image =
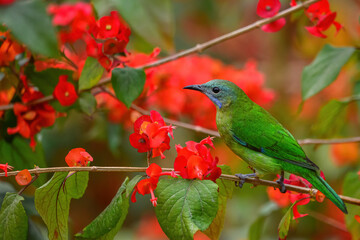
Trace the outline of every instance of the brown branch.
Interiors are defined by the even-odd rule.
[[[58,172],[83,171],[92,172],[145,172],[148,167],[110,167],[94,166],[89,167],[63,167],[41,168],[35,168],[29,170],[30,174],[36,174]],[[274,187],[275,188],[279,188],[279,184],[273,181],[266,180],[254,178],[246,178],[244,182],[252,184],[257,187],[258,185]],[[318,190],[310,188],[301,187],[293,185],[285,184],[287,190],[296,192],[301,193],[310,194],[310,196],[315,197]],[[360,199],[358,199],[346,196],[339,195],[342,200],[346,203],[360,206]],[[239,181],[239,178],[233,175],[221,174],[220,178],[236,182]],[[6,174],[9,176],[15,176],[21,171],[10,171]],[[163,171],[172,171],[175,169],[169,168],[163,168]],[[0,173],[0,177],[4,177],[6,173]]]
[[[287,9],[270,18],[261,19],[251,24],[241,28],[208,41],[204,43],[198,44],[193,47],[175,54],[161,59],[135,68],[139,69],[145,69],[161,65],[168,62],[190,55],[195,53],[199,53],[213,46],[223,42],[227,40],[231,39],[267,24],[276,20],[291,14],[316,2],[320,0],[310,0],[300,3],[293,7]],[[47,96],[29,103],[29,105],[42,103],[54,99],[53,96]],[[97,84],[93,88],[101,86],[105,84],[110,83],[111,79],[109,78],[104,78]],[[0,106],[0,111],[12,109],[14,104]],[[89,91],[89,89],[85,91]]]

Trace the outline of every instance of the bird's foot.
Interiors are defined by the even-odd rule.
[[[235,182],[235,186],[242,188],[242,187],[245,182],[246,178],[257,177],[256,173],[251,173],[253,174],[236,174],[234,175],[240,179],[238,182]]]
[[[280,177],[276,182],[280,185],[279,189],[281,193],[285,193],[287,191],[284,183],[284,173],[282,172]]]

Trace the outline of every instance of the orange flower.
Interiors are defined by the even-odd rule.
[[[15,178],[17,183],[22,186],[26,185],[30,183],[32,179],[32,177],[29,171],[27,170],[29,169],[25,169],[21,171],[16,175],[16,177]]]
[[[89,161],[92,162],[93,160],[92,156],[88,153],[82,148],[75,148],[71,150],[70,150],[66,157],[65,156],[65,160],[69,167],[76,167],[87,166]]]

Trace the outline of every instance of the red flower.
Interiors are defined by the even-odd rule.
[[[137,148],[140,153],[144,152],[148,152],[152,151],[152,157],[162,156],[160,158],[166,158],[163,154],[164,151],[170,149],[169,142],[170,142],[169,133],[173,138],[173,131],[174,127],[170,126],[166,126],[165,122],[159,113],[155,111],[151,111],[150,116],[144,115],[137,119],[134,124],[134,133],[130,135],[129,139],[131,145],[135,148]]]
[[[5,173],[5,177],[7,177],[7,172],[8,170],[12,170],[14,168],[12,166],[8,165],[8,163],[4,164],[0,164],[0,170],[3,170]]]
[[[66,157],[65,156],[65,160],[69,167],[76,167],[83,166],[87,166],[89,161],[92,162],[93,160],[92,156],[82,148],[75,148],[71,150],[70,150]]]
[[[130,34],[130,30],[128,28],[121,20],[119,15],[116,11],[112,11],[109,16],[105,16],[99,19],[95,28],[91,30],[95,38],[101,39],[114,38],[118,38],[123,41],[127,41],[128,43],[128,38]]]
[[[176,150],[178,154],[175,160],[174,165],[174,170],[179,173],[180,176],[186,179],[198,179],[202,180],[205,179],[209,179],[213,181],[220,177],[221,173],[221,168],[217,167],[218,159],[217,157],[213,158],[210,152],[210,149],[205,146],[205,143],[213,147],[212,139],[209,137],[204,139],[199,143],[192,141],[186,142],[186,147],[182,147],[179,145],[176,146]]]
[[[5,33],[0,32],[0,66],[8,66],[10,62],[14,61],[16,56],[21,53],[25,50],[20,44],[10,38],[10,36],[9,32],[5,32]]]
[[[286,23],[286,22],[285,18],[281,18],[268,24],[262,26],[261,29],[266,32],[276,32],[282,29],[283,27]]]
[[[21,171],[16,175],[15,179],[18,184],[24,186],[24,185],[28,185],[31,182],[32,178],[32,177],[29,171],[27,170],[29,169],[25,169]]]
[[[269,197],[269,199],[276,203],[279,207],[285,207],[289,205],[290,203],[289,194],[291,193],[288,191],[284,192],[286,193],[281,193],[279,189],[278,188],[268,187],[267,189],[267,193]]]
[[[43,127],[48,127],[53,125],[56,118],[55,114],[55,110],[48,103],[44,103],[33,105],[24,105],[20,103],[15,103],[13,111],[17,118],[17,127],[7,128],[7,133],[10,135],[18,133],[25,138],[31,138],[30,145],[33,149],[36,144],[34,137]],[[26,103],[37,99],[44,96],[41,93],[27,87],[26,90],[22,97],[23,102]]]
[[[142,194],[143,195],[147,194],[151,194],[151,198],[150,200],[152,203],[155,208],[157,204],[157,199],[154,194],[154,190],[156,189],[158,181],[159,181],[159,177],[165,175],[169,175],[173,177],[177,177],[174,171],[170,172],[162,172],[162,171],[161,167],[154,163],[153,163],[147,168],[146,173],[148,177],[148,178],[142,180],[137,183],[132,194],[131,199],[132,202],[136,202],[136,193]]]
[[[281,4],[279,0],[259,0],[257,7],[257,13],[260,17],[265,18],[267,18],[272,17],[278,13],[281,7]]]
[[[14,0],[0,0],[0,6],[3,5],[9,5],[13,3],[14,2],[16,1]]]
[[[336,34],[342,27],[342,25],[335,21],[336,16],[336,12],[333,12],[326,15],[321,16],[317,22],[315,26],[310,27],[306,26],[305,29],[308,30],[309,33],[317,37],[324,38],[328,37],[321,32],[328,30],[327,29],[332,25],[334,25],[336,29]]]
[[[75,103],[78,97],[77,93],[73,84],[67,82],[68,76],[66,75],[62,75],[59,77],[59,81],[54,90],[53,94],[55,98],[59,101],[61,105],[65,106],[69,106]]]

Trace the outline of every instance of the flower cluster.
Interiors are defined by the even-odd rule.
[[[177,156],[174,163],[174,170],[179,173],[182,178],[189,179],[197,179],[202,180],[207,179],[211,180],[215,182],[217,178],[219,178],[221,174],[221,169],[217,165],[219,161],[217,157],[213,158],[210,152],[210,149],[204,144],[207,144],[213,147],[212,138],[208,137],[198,143],[193,141],[186,142],[186,147],[182,147],[179,145],[176,146]]]
[[[281,7],[281,5],[280,0],[259,0],[259,1],[257,5],[257,11],[256,11],[259,16],[263,18],[269,18],[275,16],[279,11]],[[282,28],[286,23],[286,22],[285,18],[281,18],[272,22],[261,27],[262,30],[266,32],[276,32],[282,29]]]
[[[75,148],[71,150],[70,150],[66,157],[65,156],[65,160],[69,167],[83,167],[88,165],[88,163],[93,161],[93,159],[92,157],[85,149],[81,148]]]
[[[169,142],[170,144],[170,139],[169,135],[173,136],[173,131],[174,127],[166,125],[162,117],[159,113],[155,111],[151,111],[150,115],[144,115],[137,119],[134,124],[134,133],[130,135],[129,139],[132,146],[137,149],[139,153],[148,152],[152,152],[152,157],[162,156],[160,158],[165,158],[163,151],[170,149]]]
[[[268,187],[267,192],[270,199],[276,203],[281,207],[285,207],[292,203],[296,203],[293,207],[293,213],[294,219],[300,218],[309,215],[307,214],[299,214],[297,207],[300,205],[305,205],[309,203],[311,198],[309,194],[300,193],[289,191],[289,190],[282,194],[279,189],[275,189],[271,187]],[[305,179],[297,176],[293,174],[290,174],[289,179],[285,179],[283,183],[298,186],[311,188],[312,184]],[[316,199],[319,203],[323,201],[325,197],[319,190],[316,195]],[[324,178],[323,173],[322,176]]]

